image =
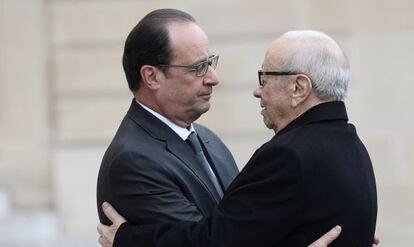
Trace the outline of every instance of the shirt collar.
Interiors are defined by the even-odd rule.
[[[184,127],[182,127],[176,124],[167,118],[157,112],[156,112],[143,104],[136,99],[135,99],[137,103],[150,113],[160,120],[173,130],[178,136],[185,141],[192,132],[195,132],[195,130],[192,124],[186,128]]]

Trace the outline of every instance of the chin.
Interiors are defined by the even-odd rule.
[[[264,123],[267,128],[270,129],[274,129],[274,125],[270,123],[265,123],[267,122]]]
[[[193,120],[194,118],[193,122],[194,121],[200,117],[200,116],[208,111],[210,107],[209,103],[207,106],[205,105],[195,108],[193,108],[190,110]]]
[[[273,129],[274,128],[274,124],[269,120],[267,118],[263,117],[263,121],[265,126],[269,129]]]
[[[201,114],[205,113],[206,112],[210,109],[210,104],[211,103],[207,102],[203,104],[198,107],[197,111]]]

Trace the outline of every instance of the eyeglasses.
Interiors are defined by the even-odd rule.
[[[296,72],[282,71],[278,72],[274,71],[264,71],[260,70],[258,71],[259,85],[262,86],[264,85],[264,82],[262,78],[263,75],[270,75],[281,76],[294,75],[301,74],[303,73]]]
[[[217,66],[219,57],[218,55],[211,55],[207,60],[196,64],[190,65],[180,65],[164,64],[160,64],[157,66],[164,67],[173,67],[184,68],[188,69],[189,72],[195,72],[195,75],[198,77],[204,77],[207,72],[210,65],[214,70],[215,70]]]

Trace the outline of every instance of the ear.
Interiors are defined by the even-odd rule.
[[[312,83],[311,79],[307,76],[303,74],[300,74],[295,77],[292,99],[291,103],[292,107],[295,107],[307,100],[312,91]]]
[[[142,78],[142,82],[145,86],[151,90],[155,90],[159,89],[161,76],[160,74],[161,72],[157,67],[149,65],[143,65],[140,70],[141,78]]]

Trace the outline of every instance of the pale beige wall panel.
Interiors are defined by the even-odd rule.
[[[50,169],[48,156],[49,148],[49,130],[50,125],[48,107],[50,103],[49,99],[46,69],[47,40],[45,26],[45,4],[41,1],[25,1],[1,0],[0,5],[0,109],[0,189],[6,192],[13,208],[40,208],[49,206],[51,202],[50,193]]]
[[[51,3],[52,35],[52,40],[54,45],[88,43],[98,43],[98,44],[110,42],[111,43],[123,42],[131,29],[143,16],[152,10],[158,8],[162,8],[174,6],[178,1],[171,0],[171,1],[164,0],[164,1],[155,0],[149,1],[136,1],[54,1]]]
[[[57,142],[62,144],[81,145],[84,143],[95,143],[112,139],[122,119],[129,107],[132,97],[128,93],[124,96],[116,97],[115,98],[109,97],[84,97],[63,99],[58,102],[55,109],[56,113],[56,138]]]
[[[66,96],[70,95],[76,97],[80,95],[94,94],[99,95],[114,95],[128,92],[128,87],[122,67],[122,58],[123,48],[120,46],[101,47],[88,49],[55,49],[52,60],[54,67],[52,78],[53,78],[53,92],[58,96]]]

